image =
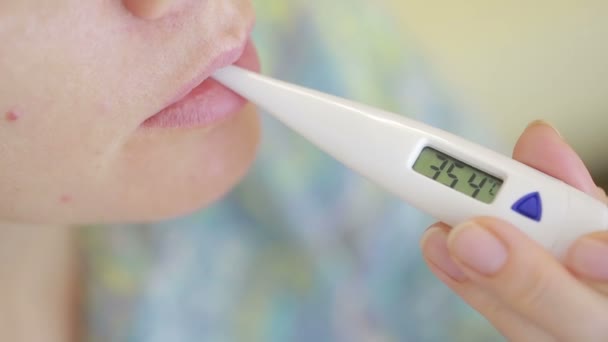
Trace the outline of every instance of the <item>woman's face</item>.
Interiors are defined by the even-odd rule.
[[[257,55],[248,40],[254,19],[253,10],[249,0],[2,0],[0,8],[0,221],[77,223],[157,220],[183,214],[201,207],[225,193],[245,172],[253,158],[258,139],[258,121],[253,109],[234,94],[207,78],[216,68],[235,62],[250,69],[258,69]]]

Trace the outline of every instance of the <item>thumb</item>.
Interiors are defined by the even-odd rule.
[[[563,181],[568,184],[590,195],[603,200],[605,195],[596,186],[588,170],[578,155],[561,136],[554,127],[543,121],[535,121],[530,124],[521,135],[515,146],[513,153],[513,158],[525,164]]]

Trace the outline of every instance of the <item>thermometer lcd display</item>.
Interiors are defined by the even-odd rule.
[[[458,160],[448,155],[438,151],[430,147],[425,147],[414,164],[413,169],[417,172],[425,176],[460,192],[468,196],[488,204],[493,202],[504,181]]]

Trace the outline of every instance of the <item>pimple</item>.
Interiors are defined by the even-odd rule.
[[[69,195],[65,194],[60,197],[60,202],[66,204],[72,202],[73,198]]]
[[[6,112],[5,116],[5,120],[9,122],[14,122],[18,120],[22,115],[18,112],[14,110],[9,110],[11,111]]]

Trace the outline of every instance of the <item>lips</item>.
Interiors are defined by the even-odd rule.
[[[148,128],[170,128],[207,126],[228,118],[240,111],[245,105],[247,101],[210,77],[216,70],[229,65],[234,64],[253,71],[258,72],[260,68],[258,56],[254,45],[249,38],[242,46],[225,52],[214,60],[199,77],[183,88],[169,105],[156,114],[143,121],[142,126]]]

